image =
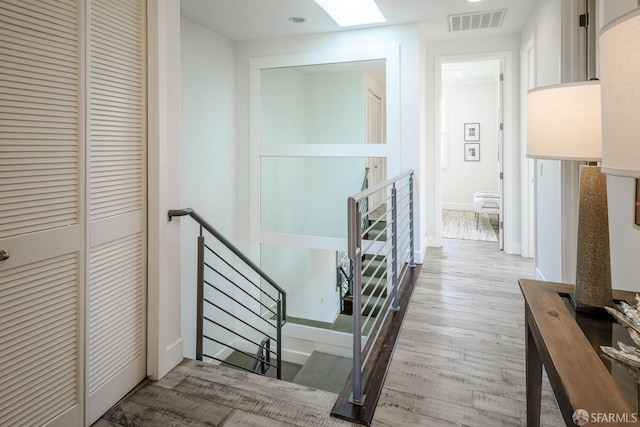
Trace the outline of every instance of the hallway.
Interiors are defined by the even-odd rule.
[[[373,421],[373,426],[525,426],[525,398],[524,315],[523,300],[516,281],[519,277],[531,277],[533,266],[531,261],[499,251],[494,243],[445,239],[443,249],[429,248],[400,336]],[[199,362],[184,362],[160,382],[148,384],[107,413],[96,426],[148,426],[215,425],[300,425],[349,425],[328,415],[337,395],[230,369],[213,367],[198,368]],[[548,426],[562,426],[563,422],[546,376],[543,383],[542,424]]]
[[[374,425],[381,426],[403,425],[422,426],[526,426],[524,303],[516,280],[533,276],[533,261],[516,256],[503,254],[495,243],[466,240],[443,239],[443,248],[429,248],[418,280],[374,418]],[[549,426],[564,426],[563,420],[545,374],[543,384],[541,424]]]

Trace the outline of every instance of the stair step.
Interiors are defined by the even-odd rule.
[[[363,316],[369,316],[371,313],[371,317],[377,317],[380,311],[386,300],[386,298],[380,298],[378,299],[372,298],[365,306],[362,312]]]
[[[387,222],[383,220],[381,220],[377,222],[374,221],[376,220],[370,220],[371,225],[372,224],[371,228],[373,229],[380,230],[384,230],[387,226]]]
[[[363,289],[363,295],[381,295],[386,296],[387,286],[386,288],[387,280],[383,278],[372,278],[368,276],[363,276],[361,282]]]
[[[375,221],[371,220],[371,225],[369,230],[367,233],[367,240],[374,240],[377,238],[378,241],[385,241],[387,237],[386,229],[387,227],[387,222],[383,220],[379,221],[376,224]]]
[[[387,266],[386,264],[386,260],[370,259],[372,260],[366,259],[362,262],[363,266],[362,276],[369,276],[382,277],[386,275]]]

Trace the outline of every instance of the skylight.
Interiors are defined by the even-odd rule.
[[[386,22],[386,20],[374,0],[313,0],[341,27],[346,27]]]

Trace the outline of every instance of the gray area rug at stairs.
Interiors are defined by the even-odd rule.
[[[451,210],[442,210],[443,226],[443,238],[497,242],[498,239],[487,214],[483,212],[480,216],[478,227],[476,229],[476,221],[475,212],[471,211]]]

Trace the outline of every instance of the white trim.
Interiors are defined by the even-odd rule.
[[[158,284],[159,268],[159,188],[158,184],[159,170],[159,148],[158,144],[159,134],[159,81],[158,58],[159,50],[158,29],[159,9],[157,0],[149,0],[147,4],[147,17],[148,81],[148,103],[147,111],[148,115],[147,190],[147,217],[148,234],[147,240],[147,375],[153,379],[159,379],[159,355],[157,350],[159,341],[159,288]]]
[[[533,195],[535,190],[530,183],[535,179],[535,161],[526,157],[527,139],[527,119],[526,98],[528,90],[528,77],[533,72],[533,87],[536,87],[536,29],[534,28],[531,36],[527,42],[523,45],[520,52],[521,62],[521,78],[520,82],[521,92],[521,256],[529,258],[533,258],[535,254],[535,204]],[[530,52],[533,56],[533,66],[530,70],[529,63],[529,56]]]
[[[362,157],[389,157],[393,154],[387,144],[346,144],[342,145],[338,144],[290,144],[284,145],[260,145],[255,149],[260,157]]]
[[[443,202],[441,205],[443,210],[451,210],[470,211],[474,211],[474,208],[473,203],[451,203]]]
[[[347,240],[342,238],[323,237],[273,232],[260,232],[259,237],[260,243],[300,247],[310,248],[324,250],[341,251],[345,251],[347,247]]]
[[[80,99],[79,135],[81,139],[79,151],[80,176],[81,182],[79,194],[80,218],[81,229],[80,238],[81,245],[79,263],[79,273],[80,283],[84,284],[78,295],[80,303],[78,334],[84,340],[78,345],[80,390],[78,404],[80,413],[85,425],[89,424],[90,411],[89,374],[90,339],[89,333],[90,315],[89,311],[90,303],[89,287],[90,281],[88,263],[89,265],[90,243],[87,237],[89,222],[89,197],[88,193],[89,185],[88,148],[89,135],[88,116],[90,87],[89,86],[89,58],[91,22],[90,15],[90,3],[84,2],[78,2],[79,24],[80,24],[79,35],[80,60],[79,75]],[[48,246],[46,242],[42,240],[32,248],[42,247],[59,247],[64,240],[60,239],[54,246]],[[60,425],[64,425],[66,416],[62,416],[58,418]],[[72,411],[64,415],[71,415]],[[75,425],[70,422],[66,425]]]
[[[179,208],[180,145],[179,118],[179,58],[180,24],[179,3],[169,0],[148,0],[148,165],[148,207],[147,214],[148,238],[148,262],[147,279],[148,287],[147,310],[147,375],[154,380],[160,379],[182,360],[182,339],[180,335],[180,220],[168,222],[167,211],[172,208]]]
[[[565,283],[575,283],[577,251],[577,226],[579,195],[579,163],[575,161],[561,161],[561,180],[560,184],[561,198],[561,263],[561,281]],[[582,63],[586,54],[583,45],[586,39],[583,30],[576,23],[580,14],[585,12],[585,2],[576,0],[562,2],[562,51],[561,78],[563,83],[568,83],[585,80],[587,72]],[[596,20],[590,18],[594,26]]]
[[[290,235],[278,233],[262,233],[260,223],[261,199],[260,195],[261,181],[261,157],[273,156],[288,157],[311,156],[334,157],[387,157],[387,174],[391,177],[400,173],[400,48],[398,44],[375,44],[354,48],[295,54],[250,58],[249,84],[250,125],[249,164],[250,172],[249,181],[250,185],[249,204],[249,257],[260,262],[260,245],[265,237],[271,243],[295,240],[300,246],[304,240],[296,240]],[[310,145],[299,144],[275,145],[261,145],[260,140],[260,124],[261,120],[260,107],[260,73],[262,69],[371,60],[384,59],[386,63],[386,144]],[[311,236],[299,236],[310,243],[316,240]]]

